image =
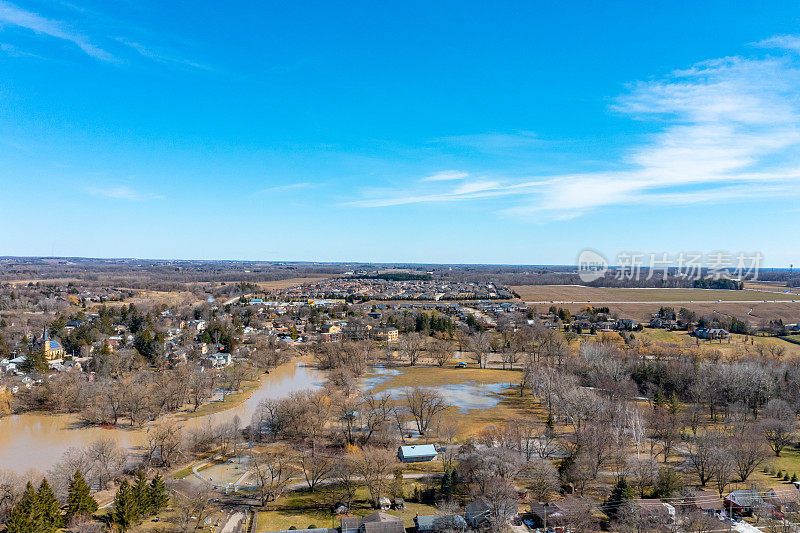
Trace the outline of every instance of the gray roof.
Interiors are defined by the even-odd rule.
[[[473,516],[477,516],[483,513],[488,512],[492,509],[489,504],[484,498],[479,498],[466,506],[467,513]]]
[[[462,516],[458,515],[424,515],[422,516],[416,516],[414,519],[418,532],[425,531],[439,531],[457,529],[466,529],[466,523]]]

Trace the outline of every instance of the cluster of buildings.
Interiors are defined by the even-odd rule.
[[[424,279],[397,280],[363,277],[343,277],[326,279],[289,288],[271,291],[270,295],[276,298],[286,300],[333,299],[390,300],[428,300],[433,301],[446,300],[513,299],[513,293],[509,288],[497,285],[491,282],[460,282]]]

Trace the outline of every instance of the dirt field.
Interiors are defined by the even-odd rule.
[[[257,283],[263,290],[272,290],[289,288],[306,283],[316,282],[321,280],[330,278],[332,276],[311,276],[305,277],[292,278],[281,280]]]
[[[649,289],[627,288],[603,288],[569,285],[564,286],[554,285],[527,285],[511,287],[519,294],[523,300],[530,302],[602,303],[653,302],[702,302],[733,301],[751,302],[800,300],[797,295],[750,289],[740,291],[728,290],[698,289]]]
[[[642,321],[647,320],[663,305],[677,308],[686,307],[701,315],[717,314],[745,319],[756,325],[763,320],[781,319],[786,323],[800,322],[800,296],[746,289],[741,291],[695,289],[634,289],[600,288],[577,286],[551,286],[518,286],[513,289],[527,302],[541,311],[546,311],[551,304],[568,309],[574,314],[588,305],[609,307],[610,311],[621,316]]]

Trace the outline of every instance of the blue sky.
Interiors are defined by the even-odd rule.
[[[0,214],[0,254],[164,258],[570,264],[588,246],[603,252],[761,251],[770,267],[800,263],[800,7],[797,2],[617,2],[276,2],[0,1]]]

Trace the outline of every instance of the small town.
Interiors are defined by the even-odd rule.
[[[403,2],[0,0],[0,533],[800,533],[800,2],[651,2],[408,0]]]

